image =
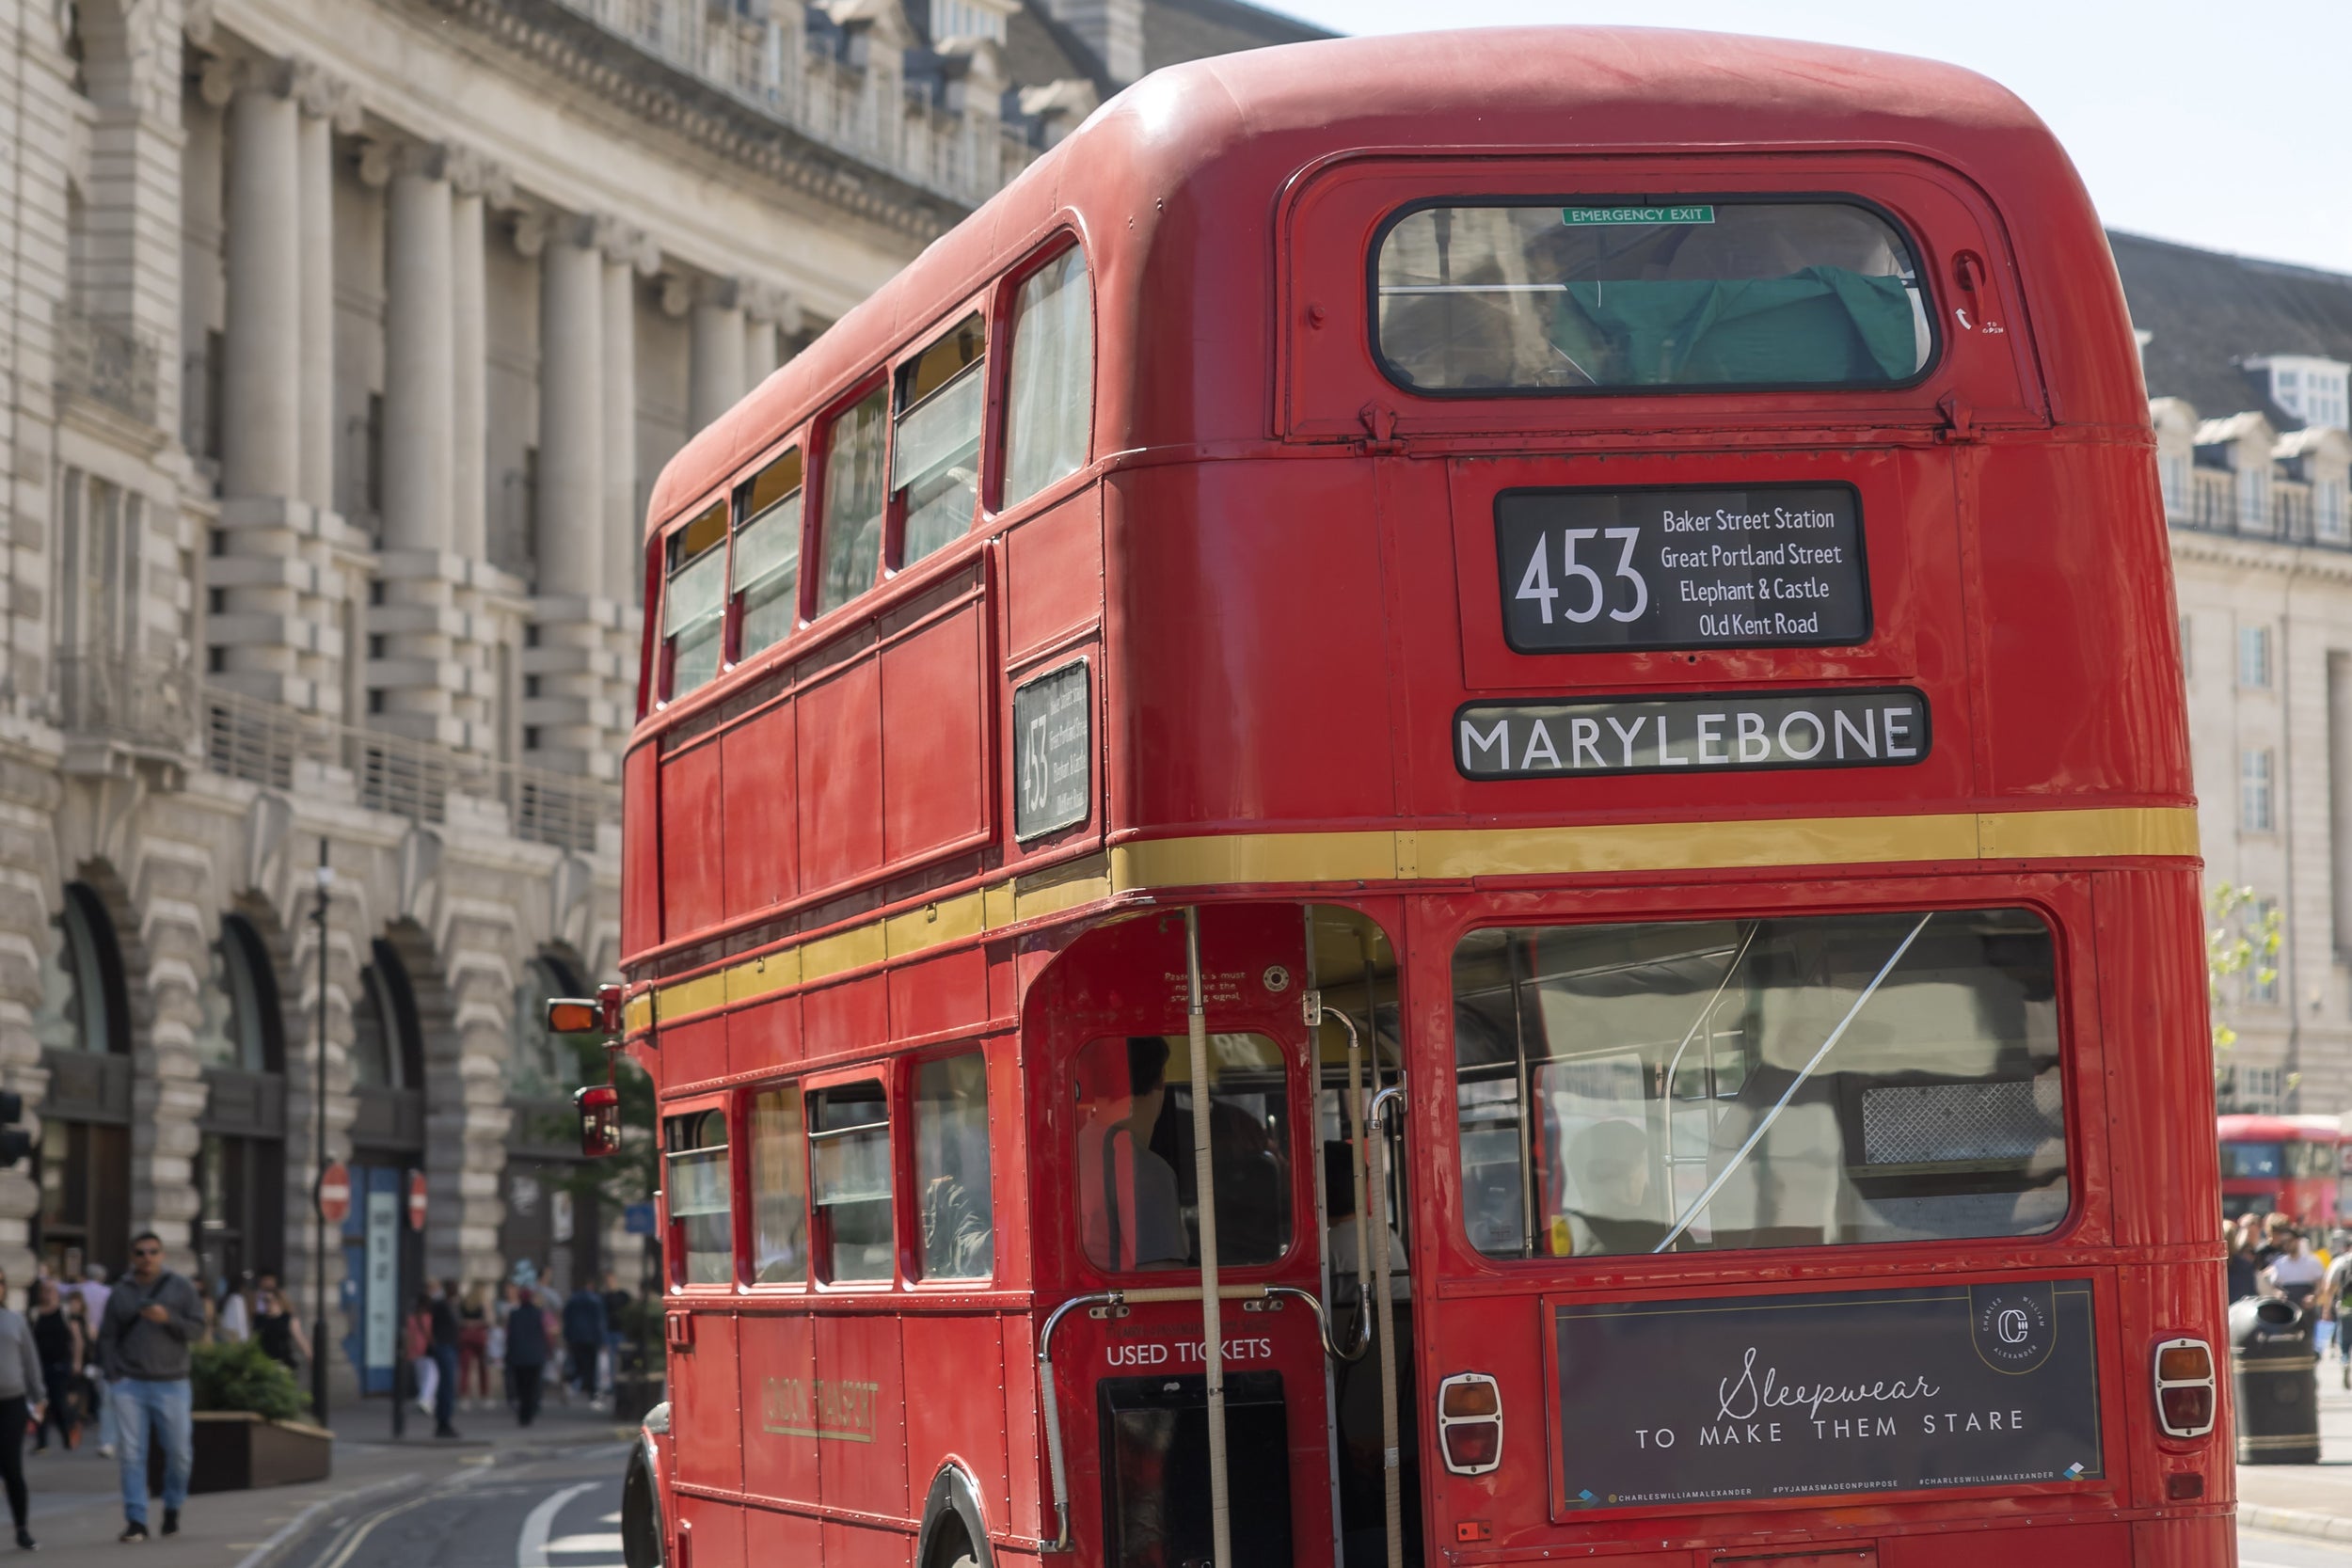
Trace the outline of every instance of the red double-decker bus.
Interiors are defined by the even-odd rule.
[[[688,447],[652,499],[643,712],[625,762],[626,1045],[660,1086],[670,1389],[631,1471],[629,1549],[672,1564],[1383,1565],[1582,1560],[1670,1568],[1770,1556],[1892,1567],[2228,1564],[2233,1482],[2212,1376],[2222,1294],[2196,843],[2167,549],[2136,349],[2100,227],[2060,149],[2014,98],[1959,70],[1828,48],[1692,35],[1555,29],[1314,43],[1174,68],[1133,87]]]
[[[2299,1224],[2323,1232],[2338,1224],[2344,1212],[2341,1195],[2344,1138],[2337,1118],[2324,1116],[2279,1116],[2241,1114],[2219,1116],[2217,1122],[2220,1159],[2222,1209],[2225,1215],[2286,1213]]]

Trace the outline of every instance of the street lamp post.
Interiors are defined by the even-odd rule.
[[[313,1113],[318,1179],[323,1179],[327,1167],[326,1099],[327,1085],[328,899],[334,875],[328,863],[329,843],[322,833],[316,875],[316,903],[314,911],[318,962],[316,1070]],[[324,1208],[313,1192],[315,1320],[311,1338],[312,1403],[316,1420],[321,1427],[328,1425],[327,1360],[327,1229]]]

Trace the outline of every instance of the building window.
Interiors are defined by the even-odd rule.
[[[2275,824],[2273,752],[2267,748],[2248,750],[2241,753],[2240,827],[2243,832],[2270,833]]]
[[[2352,530],[2347,530],[2344,480],[2337,479],[2320,479],[2313,486],[2316,538],[2326,542],[2342,543],[2352,537]]]
[[[553,1034],[547,1025],[547,1002],[552,998],[580,996],[587,990],[570,966],[552,955],[541,954],[526,962],[522,982],[516,990],[515,1038],[516,1045],[506,1090],[511,1100],[555,1100],[563,1097],[578,1076],[564,1037]]]
[[[2191,460],[2186,453],[2163,455],[2159,459],[2160,488],[2166,512],[2169,515],[2177,515],[2186,511]]]
[[[209,981],[201,996],[203,1014],[194,1043],[202,1066],[260,1073],[282,1070],[282,1056],[275,981],[266,953],[250,923],[236,914],[223,916],[219,939],[212,945]]]
[[[2240,628],[2238,685],[2250,689],[2268,689],[2272,683],[2271,641],[2269,628],[2265,626],[2252,626]]]
[[[2238,472],[2240,527],[2244,531],[2264,532],[2270,531],[2270,471],[2266,462],[2255,461]]]
[[[2185,685],[2193,684],[2194,658],[2193,618],[2190,614],[2183,613],[2179,618],[2180,658]]]
[[[51,922],[56,937],[44,956],[40,1006],[32,1021],[36,1037],[45,1050],[126,1054],[129,1049],[121,965],[111,922],[96,894],[81,883],[67,886],[62,910]]]

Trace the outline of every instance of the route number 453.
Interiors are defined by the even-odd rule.
[[[1611,619],[1624,624],[1638,620],[1647,611],[1648,595],[1645,578],[1632,566],[1642,530],[1637,527],[1605,529],[1571,528],[1562,530],[1561,587],[1554,587],[1550,566],[1549,533],[1538,533],[1533,554],[1515,595],[1518,600],[1535,602],[1543,625],[1553,625],[1555,609],[1568,623],[1582,624],[1594,621],[1606,607]],[[1598,573],[1577,559],[1580,542],[1602,537],[1620,546],[1613,576],[1631,583],[1630,608],[1608,608],[1609,589]]]

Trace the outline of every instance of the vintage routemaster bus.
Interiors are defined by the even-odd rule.
[[[1180,66],[1133,86],[706,432],[664,470],[651,503],[643,712],[625,759],[625,1046],[659,1084],[670,1403],[650,1424],[629,1496],[631,1550],[674,1565],[1378,1565],[1601,1560],[1629,1568],[1773,1560],[1871,1568],[2220,1566],[2233,1560],[2232,1464],[2212,1375],[2222,1293],[2197,851],[2167,546],[2135,342],[2098,222],[2060,148],[2016,99],[1960,70],[1823,47],[1660,32],[1553,29],[1322,42]]]
[[[2342,1197],[2345,1139],[2337,1118],[2324,1116],[2225,1115],[2217,1118],[2223,1212],[2233,1218],[2248,1212],[2263,1215],[2283,1212],[2302,1224],[2326,1229],[2339,1224],[2345,1212]]]

